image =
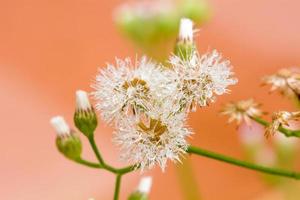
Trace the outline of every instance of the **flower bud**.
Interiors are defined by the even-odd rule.
[[[193,21],[189,19],[185,18],[180,19],[180,23],[178,39],[177,43],[175,47],[175,54],[184,60],[189,60],[193,54],[196,48],[193,39]]]
[[[88,94],[84,91],[78,90],[76,93],[76,110],[74,116],[74,122],[76,126],[82,133],[88,137],[92,136],[97,126],[97,117],[93,107],[92,107],[88,98]]]
[[[136,191],[132,193],[128,199],[129,200],[146,200],[148,199],[148,195],[150,191],[152,183],[152,178],[150,177],[143,177],[140,181],[139,185]]]
[[[82,146],[80,138],[74,134],[73,134],[63,117],[59,116],[55,117],[53,117],[50,121],[51,124],[54,128],[57,134],[56,143],[56,145],[58,149],[63,155],[72,160],[74,160],[80,157],[81,155],[82,150]]]

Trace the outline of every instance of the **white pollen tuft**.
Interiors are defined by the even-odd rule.
[[[152,177],[148,176],[147,177],[143,177],[140,181],[138,188],[138,191],[142,193],[148,194],[150,191],[152,184]]]
[[[87,110],[91,109],[91,105],[89,100],[87,92],[81,90],[77,90],[76,93],[76,108],[79,110]]]
[[[193,39],[193,21],[187,18],[182,18],[180,21],[179,35],[179,39],[181,40],[185,40],[192,41]]]
[[[69,135],[70,133],[70,129],[68,125],[62,116],[57,116],[52,118],[51,117],[50,123],[53,127],[58,135],[59,136]]]

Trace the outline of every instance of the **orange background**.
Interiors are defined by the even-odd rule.
[[[118,34],[112,22],[112,10],[122,1],[70,0],[49,1],[41,0],[0,0],[0,111],[1,138],[0,143],[0,199],[11,200],[84,200],[94,196],[96,200],[109,199],[113,196],[114,177],[109,173],[79,166],[67,160],[57,152],[54,145],[55,134],[48,120],[54,115],[63,114],[71,124],[74,107],[74,92],[78,89],[90,90],[89,86],[97,72],[97,67],[103,67],[106,61],[113,62],[115,56],[121,57],[136,55],[132,45]],[[234,125],[226,125],[226,117],[220,117],[217,113],[222,103],[243,98],[254,97],[260,102],[264,102],[264,110],[291,109],[289,102],[276,94],[268,95],[267,89],[259,87],[260,76],[274,72],[277,68],[300,65],[300,2],[296,0],[291,1],[281,0],[254,0],[250,1],[230,0],[212,0],[214,15],[211,21],[204,26],[198,34],[198,47],[203,50],[215,48],[222,52],[224,56],[231,60],[240,83],[232,88],[232,94],[219,97],[217,102],[208,108],[198,110],[197,114],[192,114],[190,122],[196,133],[191,143],[236,157],[243,158],[241,148]],[[215,200],[222,199],[263,199],[269,189],[260,181],[259,174],[215,161],[193,156],[192,160],[203,199]],[[174,165],[170,164],[165,174],[158,169],[149,172],[155,179],[150,199],[169,199],[178,200],[182,199]],[[126,163],[118,163],[117,150],[111,143],[111,130],[102,123],[97,132],[97,141],[107,161],[122,166]],[[139,179],[139,173],[124,176],[121,192],[121,199],[125,199],[128,193],[134,189]],[[90,159],[94,159],[88,145],[84,145],[84,156]],[[269,199],[279,199],[275,195]]]

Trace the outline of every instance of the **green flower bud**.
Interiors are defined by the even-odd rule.
[[[74,122],[76,126],[82,133],[88,137],[92,136],[97,126],[97,116],[94,110],[89,101],[87,92],[82,91],[77,91],[76,94],[76,110],[74,116]]]
[[[56,145],[58,149],[63,155],[72,160],[74,160],[81,157],[82,147],[81,141],[79,137],[72,133],[70,135],[62,137],[58,136],[56,139]]]
[[[58,149],[63,155],[72,160],[74,160],[78,158],[80,158],[82,150],[82,145],[79,137],[72,133],[69,127],[62,116],[57,116],[52,118],[50,122],[54,128],[57,134],[56,143],[56,145]]]
[[[133,193],[129,196],[128,200],[148,200],[148,198],[146,194],[145,194],[137,191]]]

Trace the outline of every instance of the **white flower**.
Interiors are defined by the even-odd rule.
[[[187,18],[183,18],[180,20],[179,35],[179,41],[183,41],[183,42],[187,41],[189,42],[193,42],[193,21]]]
[[[68,125],[62,116],[58,116],[51,118],[50,123],[52,125],[56,132],[59,137],[61,137],[70,136],[71,132],[69,127]]]
[[[92,107],[89,100],[87,92],[81,90],[77,90],[79,91],[76,91],[76,108],[77,110],[81,110],[85,111],[93,109],[92,108]]]
[[[300,99],[300,68],[293,68],[289,69],[282,69],[280,70],[275,74],[263,77],[263,83],[271,85],[271,91],[277,90],[282,94],[289,97],[294,96],[295,96]]]
[[[166,167],[168,158],[169,159],[175,162],[180,161],[180,157],[184,154],[188,144],[185,140],[186,136],[192,135],[189,129],[185,127],[185,113],[180,113],[176,115],[172,114],[173,107],[167,103],[166,105],[160,106],[151,110],[147,111],[144,117],[142,116],[138,119],[132,117],[130,118],[124,118],[120,121],[118,129],[115,133],[114,141],[121,147],[122,152],[121,157],[125,160],[132,162],[141,168],[142,172],[145,169],[151,169],[154,165],[158,164],[163,171]]]
[[[253,117],[257,117],[262,115],[263,114],[261,110],[259,108],[260,105],[253,100],[254,99],[250,99],[248,100],[243,100],[236,102],[226,104],[223,109],[221,113],[229,116],[229,118],[228,122],[230,123],[234,121],[236,121],[238,125],[242,122],[245,121],[249,126],[250,122],[250,118]]]
[[[152,177],[148,176],[147,177],[143,177],[140,181],[138,186],[137,191],[144,194],[149,194],[152,184]]]
[[[94,88],[97,90],[93,93],[96,100],[98,100],[96,107],[100,111],[102,116],[107,122],[111,122],[114,118],[117,120],[125,115],[128,116],[132,114],[137,115],[150,109],[153,104],[162,101],[167,97],[171,96],[174,91],[175,86],[172,82],[172,79],[168,77],[172,73],[166,73],[167,70],[153,62],[148,61],[146,57],[143,57],[134,63],[128,58],[124,60],[116,59],[116,66],[108,65],[106,69],[100,70],[100,74],[97,76]]]
[[[215,50],[210,53],[205,54],[201,55],[196,51],[186,60],[181,59],[180,57],[175,55],[171,56],[170,61],[172,68],[177,75],[179,92],[181,96],[181,105],[193,111],[195,111],[197,105],[202,106],[207,106],[209,103],[214,101],[217,95],[221,95],[230,91],[226,88],[230,85],[233,85],[237,83],[237,79],[232,78],[233,73],[231,70],[230,62],[226,60],[223,60],[221,55]]]

